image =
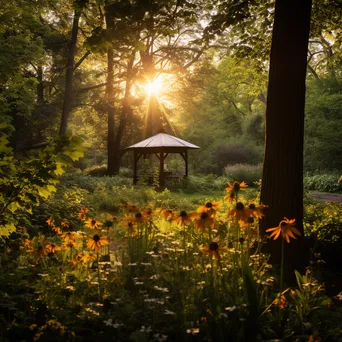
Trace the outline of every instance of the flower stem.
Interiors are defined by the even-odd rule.
[[[281,242],[281,266],[280,283],[280,289],[284,288],[283,287],[283,279],[284,263],[284,237],[282,237]]]

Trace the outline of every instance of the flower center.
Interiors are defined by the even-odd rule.
[[[211,202],[207,202],[205,206],[208,208],[212,208],[212,203]]]
[[[219,247],[217,243],[218,242],[211,242],[209,245],[209,250],[212,251],[217,251]]]
[[[93,219],[91,222],[91,225],[94,226],[96,225],[96,220]]]
[[[204,220],[207,219],[209,215],[207,214],[209,213],[203,212],[200,217],[202,217],[200,218]]]
[[[233,185],[233,190],[236,192],[240,190],[240,186],[239,182],[234,182]]]
[[[243,210],[244,208],[244,206],[242,202],[238,202],[236,206],[236,210]]]
[[[142,216],[143,215],[139,212],[134,216],[137,218],[141,218]]]
[[[254,203],[252,203],[249,205],[249,209],[256,209],[256,207]]]
[[[180,214],[181,217],[186,217],[187,215],[186,211],[181,211]]]
[[[93,240],[96,242],[100,241],[100,236],[97,234],[93,236]]]
[[[282,221],[280,225],[282,227],[286,226],[288,224],[284,221]]]

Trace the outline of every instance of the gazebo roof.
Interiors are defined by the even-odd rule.
[[[146,149],[145,150],[150,148],[154,150],[157,148],[166,148],[189,149],[199,149],[200,147],[183,140],[174,136],[164,133],[159,133],[155,135],[142,141],[128,147],[124,150],[142,149]]]

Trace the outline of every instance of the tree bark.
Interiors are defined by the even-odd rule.
[[[74,15],[71,35],[71,39],[69,43],[68,49],[67,64],[65,86],[64,99],[63,106],[62,115],[59,133],[61,135],[65,135],[67,131],[68,122],[70,114],[72,101],[72,88],[74,68],[74,62],[76,50],[77,37],[78,33],[79,21],[82,11],[83,7],[77,4],[76,5]]]
[[[113,78],[114,72],[114,63],[113,59],[114,55],[112,47],[107,52],[107,82],[106,91],[107,95],[108,117],[108,126],[107,149],[108,162],[107,171],[107,175],[114,175],[116,171],[115,162],[115,119],[114,96]]]
[[[275,13],[270,60],[270,66],[266,115],[266,132],[265,155],[262,180],[261,197],[261,202],[269,206],[265,213],[265,218],[260,222],[262,235],[267,228],[276,227],[284,217],[296,219],[296,226],[303,236],[303,146],[304,126],[305,86],[308,44],[312,0],[303,0],[299,2],[295,0],[276,0]],[[298,257],[299,248],[302,239],[287,244],[285,251],[289,274],[293,273],[293,269],[300,268],[300,264],[303,259]],[[270,240],[266,246],[266,252],[270,253],[273,262],[278,263],[280,259],[280,238],[276,241]]]

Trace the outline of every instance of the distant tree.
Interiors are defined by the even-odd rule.
[[[277,226],[284,216],[291,219],[296,218],[297,227],[303,236],[303,150],[304,126],[305,86],[309,32],[310,26],[311,0],[304,0],[299,3],[295,0],[282,1],[276,0],[275,15],[272,39],[266,117],[266,134],[264,166],[262,179],[261,202],[269,206],[264,219],[261,222],[261,228],[263,232],[268,228]],[[301,248],[293,241],[286,250],[287,254],[286,260],[290,270],[300,265],[304,261],[300,256]],[[271,253],[274,261],[279,261],[280,253],[280,242],[271,240],[268,244],[268,249]]]

